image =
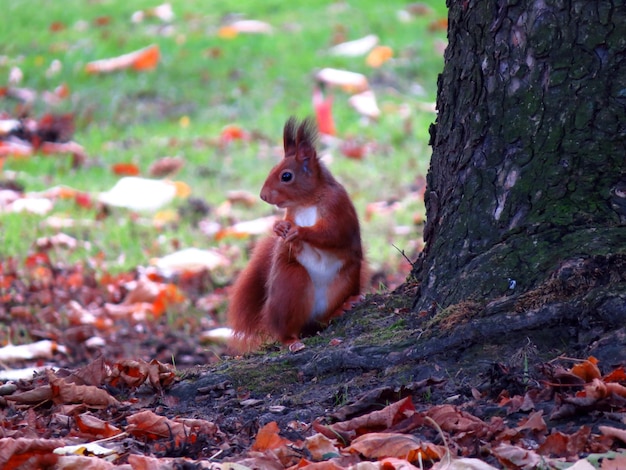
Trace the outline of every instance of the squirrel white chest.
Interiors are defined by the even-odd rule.
[[[311,313],[311,319],[317,318],[323,315],[326,311],[328,307],[328,291],[330,287],[343,265],[343,261],[329,251],[313,247],[309,243],[303,242],[302,250],[298,253],[297,258],[299,262],[307,271],[310,277],[314,287],[314,304]],[[296,224],[303,227],[311,227],[317,222],[318,214],[318,210],[316,206],[312,206],[300,210],[296,213],[295,218]]]
[[[298,210],[295,215],[295,221],[298,226],[306,227],[310,227],[314,225],[317,221],[318,217],[318,210],[316,206],[311,206]]]

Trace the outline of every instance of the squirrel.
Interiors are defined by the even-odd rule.
[[[316,150],[317,129],[312,119],[308,118],[300,123],[292,116],[285,124],[283,133],[284,157],[270,172],[261,190],[260,198],[267,203],[286,210],[284,218],[274,223],[272,235],[259,241],[253,251],[249,263],[240,274],[232,287],[228,312],[228,321],[233,330],[235,343],[239,349],[256,347],[265,339],[276,339],[285,344],[293,344],[303,334],[311,334],[323,327],[334,317],[349,309],[352,302],[359,298],[368,278],[368,270],[362,248],[359,222],[355,208],[347,192],[318,157]]]

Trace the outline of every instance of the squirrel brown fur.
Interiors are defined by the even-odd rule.
[[[273,235],[258,241],[247,266],[238,277],[231,290],[228,317],[238,347],[254,348],[265,339],[276,339],[288,344],[328,323],[331,318],[341,313],[348,303],[360,296],[368,276],[362,248],[359,222],[355,208],[347,192],[318,157],[316,149],[317,130],[311,118],[300,122],[292,117],[286,122],[283,133],[284,157],[269,173],[260,193],[261,200],[285,210],[285,217],[274,224]]]

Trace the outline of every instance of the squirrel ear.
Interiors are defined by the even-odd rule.
[[[285,157],[296,154],[297,150],[297,144],[296,133],[297,121],[295,117],[291,116],[285,124],[283,133],[284,151]]]
[[[301,160],[312,159],[317,159],[316,147],[315,149],[318,134],[316,125],[312,118],[307,118],[298,126],[296,138],[296,143],[297,149],[296,154],[296,158]]]

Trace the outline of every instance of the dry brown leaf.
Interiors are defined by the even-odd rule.
[[[428,442],[423,442],[417,438],[411,435],[394,433],[369,433],[355,438],[347,449],[349,452],[357,452],[368,459],[379,459],[389,457],[393,457],[407,460],[410,462],[414,462],[420,459],[424,461],[429,460],[439,460],[445,453],[445,448],[433,444]]]
[[[124,470],[134,470],[129,466],[120,466],[101,458],[91,456],[73,455],[65,455],[63,456],[59,456],[55,466],[55,470],[107,470],[111,469]]]
[[[84,413],[74,417],[75,421],[78,428],[81,432],[89,434],[97,438],[106,438],[117,435],[122,432],[120,429],[97,417],[89,413]]]
[[[534,451],[525,449],[521,447],[503,443],[501,443],[491,451],[506,468],[537,468],[542,461],[543,463],[543,458]]]
[[[301,459],[295,467],[292,467],[292,470],[342,470],[346,468],[346,466],[338,464],[332,461],[311,462],[305,459]]]
[[[50,385],[44,385],[31,390],[19,393],[15,393],[11,395],[4,397],[7,401],[12,401],[18,404],[27,405],[35,405],[40,404],[52,399],[52,390]]]
[[[171,420],[167,417],[158,415],[149,410],[145,410],[134,414],[127,418],[128,425],[126,429],[127,432],[137,437],[151,439],[172,438],[185,439],[189,434],[189,429],[182,423]]]
[[[159,390],[172,384],[176,378],[175,369],[173,365],[160,362],[154,359],[149,363],[148,370],[148,377],[150,383],[155,390]]]
[[[67,382],[65,379],[59,378],[49,369],[47,373],[52,392],[52,400],[57,404],[62,404],[81,403],[91,407],[99,408],[102,407],[115,406],[121,403],[104,390],[92,385],[79,385]]]
[[[59,439],[54,439],[0,438],[0,468],[5,469],[12,469],[25,468],[20,465],[28,460],[29,468],[37,468],[40,458],[46,457],[49,469],[51,464],[57,458],[51,452],[56,448],[66,445],[66,441]]]
[[[114,386],[120,385],[120,382],[129,387],[136,388],[143,384],[149,376],[149,366],[147,362],[143,360],[124,359],[114,364],[111,382]]]
[[[171,157],[167,156],[159,159],[151,164],[148,171],[150,176],[159,178],[175,174],[184,166],[185,160],[181,157],[177,156]]]
[[[232,190],[227,192],[227,199],[230,203],[235,204],[239,204],[243,206],[248,208],[252,207],[257,204],[258,200],[259,200],[258,195],[252,193],[248,191],[242,190]]]
[[[314,460],[322,460],[332,454],[339,454],[339,449],[335,446],[336,441],[329,438],[320,433],[318,433],[305,439],[304,447],[308,450]]]
[[[414,414],[415,410],[410,397],[407,397],[380,410],[342,422],[336,423],[328,426],[324,426],[316,420],[313,424],[314,429],[330,438],[335,438],[339,437],[350,440],[356,436],[374,430],[388,429],[398,422]]]
[[[206,420],[194,418],[175,418],[174,421],[179,422],[190,429],[192,433],[198,434],[202,434],[208,436],[215,436],[219,431],[218,426],[214,423]]]
[[[540,411],[534,412],[529,415],[528,418],[521,420],[519,425],[516,429],[519,431],[527,429],[536,432],[544,432],[547,430],[547,426],[543,418],[543,413],[540,409]]]
[[[572,434],[565,434],[557,431],[547,436],[545,441],[537,450],[538,454],[558,457],[569,457],[578,455],[584,451],[588,443],[591,432],[590,428],[582,425],[579,430]]]
[[[618,439],[624,443],[626,443],[626,430],[613,427],[609,426],[599,426],[598,428],[603,435],[611,437]]]
[[[471,432],[475,433],[479,436],[485,435],[488,431],[488,425],[478,418],[468,413],[459,410],[452,405],[441,405],[430,408],[425,414],[435,421],[444,431],[453,432]]]

